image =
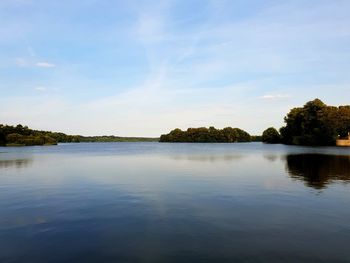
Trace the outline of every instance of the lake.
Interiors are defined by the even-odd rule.
[[[0,262],[211,262],[350,262],[350,149],[331,147],[303,147],[279,145],[265,145],[261,143],[210,144],[132,143],[79,143],[42,147],[0,147]]]

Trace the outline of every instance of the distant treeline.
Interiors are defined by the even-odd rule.
[[[174,129],[168,134],[161,135],[160,142],[211,142],[225,143],[242,142],[249,142],[253,140],[250,134],[243,130],[236,128],[227,127],[223,129],[217,129],[213,127],[205,128],[207,127],[202,127],[198,128],[188,128],[185,132],[180,129]],[[254,137],[254,140],[258,140],[260,137]]]
[[[115,136],[111,135],[113,136],[79,136],[79,141],[82,142],[155,142],[159,141],[159,138],[139,137],[123,137]]]
[[[290,111],[284,119],[286,125],[278,131],[272,127],[269,128],[264,131],[262,137],[262,141],[266,143],[281,143],[293,145],[308,145],[312,146],[331,145],[335,145],[338,138],[343,138],[347,137],[350,130],[350,105],[342,106],[328,106],[318,99],[315,100],[307,102],[304,106],[291,109]]]
[[[127,142],[150,141],[158,141],[158,138],[127,137],[109,136],[89,136],[73,135],[69,135],[59,132],[55,132],[35,130],[30,129],[26,126],[19,125],[15,126],[5,125],[0,124],[0,145],[5,146],[21,146],[44,145],[54,145],[58,143],[68,143],[72,142],[76,143],[81,142]]]

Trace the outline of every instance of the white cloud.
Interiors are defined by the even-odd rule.
[[[277,94],[271,95],[273,94],[266,94],[268,95],[264,95],[259,98],[264,99],[270,100],[277,99],[290,98],[291,96],[287,94]]]
[[[46,87],[42,86],[37,86],[36,85],[35,90],[40,91],[45,91],[48,89]]]
[[[18,67],[32,67],[33,65],[37,67],[44,68],[53,68],[57,66],[55,64],[44,61],[34,63],[31,58],[17,58],[16,57],[15,62]]]
[[[56,67],[56,65],[52,63],[46,62],[38,62],[35,64],[37,67],[48,68],[52,68]]]

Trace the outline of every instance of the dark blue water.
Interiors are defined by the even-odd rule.
[[[273,145],[264,145],[260,143],[226,144],[171,144],[149,143],[82,143],[43,147],[0,148],[0,262],[327,262],[350,262],[350,149],[326,147],[314,148]]]

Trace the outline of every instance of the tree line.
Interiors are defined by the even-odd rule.
[[[159,138],[141,137],[124,137],[116,136],[110,135],[112,136],[103,135],[105,136],[79,136],[80,143],[81,142],[158,142]]]
[[[174,129],[170,133],[161,135],[159,142],[227,142],[225,143],[239,142],[262,141],[266,143],[282,143],[292,145],[335,145],[336,140],[347,136],[350,130],[350,105],[342,106],[329,106],[318,99],[306,103],[303,107],[298,107],[291,109],[284,119],[285,125],[278,130],[273,127],[266,129],[261,136],[252,136],[245,131],[238,128],[227,127],[222,129],[217,129],[213,127],[188,128],[185,132],[180,129]],[[68,135],[64,133],[47,131],[33,130],[21,125],[13,126],[0,124],[0,145],[23,145],[27,146],[34,145],[53,145],[58,143],[73,142],[117,142],[158,141],[158,138],[131,137],[105,136],[92,136]]]
[[[227,127],[223,129],[217,129],[213,127],[205,128],[207,127],[202,127],[198,128],[188,128],[185,132],[178,128],[171,131],[170,133],[161,135],[159,142],[216,142],[218,143],[223,142],[227,143],[240,142],[250,142],[252,139],[249,133],[245,131],[238,128]]]
[[[24,146],[41,145],[54,145],[60,142],[79,142],[79,136],[67,135],[63,133],[35,130],[28,128],[28,126],[23,126],[20,124],[16,126],[6,125],[0,124],[0,145],[20,145]]]
[[[266,143],[282,143],[290,145],[328,146],[335,145],[337,139],[347,137],[350,130],[350,105],[342,106],[329,106],[318,99],[308,102],[302,107],[298,107],[291,109],[284,119],[285,126],[281,127],[279,131],[272,127],[265,130],[262,135],[262,141]]]
[[[129,137],[107,136],[92,136],[70,135],[60,132],[43,131],[39,130],[34,130],[20,124],[16,126],[6,125],[0,124],[0,146],[22,146],[45,145],[55,145],[58,143],[65,143],[92,142],[126,142],[149,141],[158,141],[158,138]]]

